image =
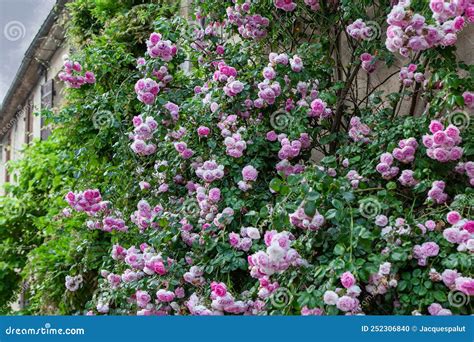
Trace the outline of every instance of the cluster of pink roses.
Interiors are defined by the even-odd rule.
[[[197,167],[196,171],[196,175],[203,180],[208,183],[211,183],[216,180],[223,178],[224,174],[224,167],[223,165],[219,165],[215,160],[209,160],[204,162],[201,166]]]
[[[434,231],[436,227],[436,222],[435,222],[432,220],[427,220],[424,224],[420,223],[417,224],[417,227],[421,230],[422,234],[426,234],[427,231]]]
[[[163,40],[161,34],[154,32],[152,32],[149,38],[146,42],[148,55],[152,58],[159,58],[166,62],[171,61],[173,57],[177,54],[177,47],[168,40]]]
[[[191,266],[189,271],[185,273],[184,272],[183,278],[186,282],[191,284],[195,286],[199,286],[205,283],[205,280],[203,276],[204,272],[202,268],[198,266]]]
[[[230,24],[237,25],[239,34],[244,38],[249,39],[259,39],[264,38],[267,34],[266,28],[268,27],[270,22],[269,19],[258,14],[254,15],[247,14],[250,10],[251,5],[250,1],[247,1],[242,4],[236,4],[233,8],[229,6],[226,10],[228,21]]]
[[[258,300],[254,301],[250,300],[240,300],[236,301],[233,295],[229,291],[224,283],[211,282],[211,309],[207,308],[204,304],[202,299],[198,297],[194,292],[186,303],[188,309],[192,315],[215,315],[219,316],[225,313],[251,315],[255,315],[262,311],[265,305],[264,301]]]
[[[317,231],[319,229],[324,225],[325,221],[325,217],[316,210],[315,214],[311,217],[305,214],[304,208],[300,206],[297,210],[289,215],[290,223],[296,227],[307,230]]]
[[[392,166],[394,158],[393,157],[391,153],[386,152],[381,155],[380,159],[380,163],[377,164],[376,169],[382,176],[385,180],[391,179],[397,175],[399,171],[399,168],[395,166]]]
[[[444,192],[445,186],[445,182],[443,181],[434,181],[432,184],[432,188],[429,190],[428,195],[428,200],[430,200],[438,204],[441,204],[446,202],[448,195]]]
[[[409,9],[410,1],[406,1],[400,2],[393,7],[387,19],[388,24],[386,46],[389,51],[393,52],[398,51],[403,56],[407,57],[411,51],[421,51],[438,46],[450,46],[455,44],[457,40],[457,33],[462,30],[465,22],[464,18],[461,16],[468,2],[466,2],[445,6],[443,0],[435,0],[431,2],[438,5],[431,7],[435,9],[435,16],[441,19],[440,13],[446,8],[459,5],[457,12],[461,14],[452,20],[446,21],[442,24],[438,23],[434,25],[427,25],[425,17],[417,13],[413,14],[413,12]]]
[[[438,303],[433,303],[428,307],[428,311],[430,315],[435,316],[451,316],[452,314],[451,310],[444,308]]]
[[[291,12],[295,10],[297,6],[296,2],[292,0],[273,0],[273,2],[276,8],[283,10],[287,12]],[[320,9],[320,5],[318,0],[304,0],[305,4],[310,7],[311,11],[316,11]]]
[[[226,225],[230,224],[232,221],[235,213],[233,209],[229,207],[227,207],[223,209],[221,213],[217,214],[213,222],[215,226],[221,229],[224,229]]]
[[[159,205],[152,208],[150,204],[145,200],[143,199],[138,202],[137,206],[137,210],[131,215],[131,221],[137,225],[142,232],[149,228],[157,228],[159,227],[158,223],[154,221],[156,217],[160,215],[163,211],[163,207]]]
[[[458,164],[455,168],[455,171],[461,174],[463,174],[465,173],[469,179],[469,182],[471,186],[474,186],[474,162],[470,161],[469,162],[463,163],[462,162]]]
[[[415,158],[415,154],[416,150],[418,147],[418,143],[415,138],[411,137],[409,138],[400,140],[398,144],[399,147],[394,149],[392,153],[393,157],[399,161],[405,164],[407,164],[413,162]]]
[[[285,159],[281,161],[275,166],[277,171],[282,173],[286,176],[288,176],[292,174],[298,174],[304,172],[305,168],[305,166],[301,164],[297,164],[293,165],[286,159]]]
[[[75,210],[79,212],[85,212],[89,216],[96,216],[100,212],[106,210],[108,207],[109,202],[103,201],[99,190],[95,189],[89,189],[82,192],[75,193],[73,192],[68,192],[65,197],[65,199],[70,206]]]
[[[240,133],[235,133],[230,136],[227,136],[224,141],[224,143],[226,147],[226,154],[230,156],[235,158],[239,158],[242,157],[243,153],[246,149],[247,145],[246,141],[242,139],[242,137]]]
[[[214,73],[213,75],[213,79],[214,81],[223,82],[227,82],[231,77],[234,78],[237,76],[237,70],[233,67],[229,66],[224,62],[222,61],[217,63],[217,69]]]
[[[158,84],[159,88],[161,89],[165,88],[167,84],[171,82],[173,80],[173,76],[169,74],[169,71],[166,65],[162,65],[159,69],[156,69],[152,71],[152,75],[156,77],[160,82]]]
[[[178,121],[179,117],[179,110],[180,110],[179,106],[172,102],[167,102],[163,107],[166,109],[170,116],[172,121],[174,122]],[[163,120],[164,125],[168,125],[169,123],[169,121],[167,120]]]
[[[122,218],[118,217],[110,216],[110,215],[105,217],[102,221],[102,222],[91,221],[87,221],[86,223],[89,229],[98,229],[106,232],[110,232],[114,230],[122,232],[124,232],[128,231],[128,227],[125,222]]]
[[[229,77],[227,83],[223,88],[224,93],[228,96],[233,97],[239,94],[244,88],[244,84],[240,81],[239,81],[232,77]]]
[[[208,222],[213,220],[218,211],[217,203],[221,200],[221,192],[219,188],[215,188],[207,189],[201,186],[196,186],[196,197],[200,210],[200,217],[204,219]]]
[[[175,142],[174,145],[175,150],[178,152],[183,159],[187,159],[191,158],[194,154],[194,151],[190,149],[187,147],[187,143],[181,141],[179,142]]]
[[[426,266],[428,257],[433,257],[438,255],[439,251],[439,246],[434,242],[426,242],[421,245],[415,245],[413,249],[413,254],[414,258],[418,260],[418,265],[422,266]]]
[[[351,24],[347,26],[346,30],[349,35],[353,38],[357,40],[369,40],[373,38],[375,33],[373,28],[371,26],[367,26],[365,22],[361,19],[358,19]]]
[[[273,0],[273,2],[276,8],[281,9],[287,12],[290,12],[295,10],[297,5],[296,4],[296,3],[291,0]]]
[[[462,216],[456,211],[452,211],[447,214],[447,220],[452,226],[448,228],[443,231],[443,237],[451,243],[458,245],[457,250],[460,251],[469,251],[470,253],[474,252],[474,221],[472,220],[462,219]]]
[[[175,294],[174,292],[167,290],[161,289],[159,290],[158,290],[156,294],[157,298],[160,302],[164,302],[164,303],[173,301],[174,300],[176,295]]]
[[[160,90],[160,88],[157,82],[150,78],[142,78],[136,82],[134,89],[137,95],[137,99],[146,105],[150,105],[154,103],[156,97]]]
[[[247,257],[250,269],[250,275],[255,278],[259,278],[272,275],[276,273],[284,271],[291,266],[301,266],[306,264],[305,260],[301,258],[297,251],[291,247],[291,241],[294,240],[294,236],[290,233],[286,231],[278,232],[274,230],[266,231],[264,237],[265,245],[267,246],[266,251],[259,251]]]
[[[401,240],[397,238],[403,235],[407,235],[412,231],[410,226],[407,224],[405,219],[400,217],[396,218],[393,226],[386,225],[382,230],[381,233],[382,238],[388,240],[393,238],[397,239],[395,240],[396,244],[401,244]],[[391,250],[387,249],[386,252],[387,253]]]
[[[451,123],[445,130],[443,124],[436,120],[432,120],[429,126],[429,129],[432,135],[427,134],[423,136],[423,143],[427,150],[427,155],[432,159],[442,162],[456,161],[462,157],[463,153],[463,149],[458,146],[462,140],[459,129]]]
[[[369,283],[365,286],[365,290],[372,295],[379,295],[377,294],[383,295],[387,292],[389,288],[395,288],[398,284],[398,283],[395,277],[390,277],[391,266],[391,262],[383,262],[379,267],[378,272],[370,275],[369,279]]]
[[[239,181],[238,184],[239,189],[243,191],[247,191],[252,188],[252,182],[255,182],[258,176],[258,171],[251,165],[246,165],[242,170],[242,174],[243,180]]]
[[[221,130],[221,134],[223,137],[227,137],[231,136],[233,132],[237,132],[238,131],[238,127],[237,122],[238,118],[237,115],[233,114],[232,115],[224,116],[221,119],[219,123],[218,121],[217,127]]]
[[[270,80],[266,79],[257,85],[259,90],[258,94],[258,98],[254,102],[254,106],[257,108],[262,108],[266,104],[270,105],[274,104],[276,99],[281,93],[281,87],[279,83],[275,81],[275,82],[270,83]]]
[[[410,170],[403,170],[401,173],[400,177],[398,179],[400,183],[404,186],[412,187],[418,184],[420,182],[414,178],[414,171]]]
[[[240,231],[240,235],[234,232],[229,233],[229,242],[232,247],[244,251],[248,251],[251,247],[253,243],[252,241],[260,239],[260,233],[258,229],[254,227],[242,227]]]
[[[360,59],[362,68],[366,71],[366,72],[371,73],[375,71],[377,66],[377,61],[376,57],[367,52],[362,54],[361,53]]]
[[[441,278],[444,284],[451,290],[457,290],[462,292],[469,296],[474,295],[474,279],[470,277],[465,277],[456,270],[449,269],[445,269],[441,275]]]
[[[84,75],[78,74],[82,71],[82,67],[79,62],[70,60],[67,54],[64,58],[64,71],[60,72],[58,76],[60,80],[64,81],[69,87],[74,88],[79,88],[85,84],[92,84],[96,82],[94,73],[90,71],[85,71]]]
[[[291,70],[295,72],[301,72],[303,68],[303,62],[300,56],[296,55],[289,59]]]
[[[430,0],[430,8],[433,13],[433,18],[442,23],[454,17],[458,17],[464,14],[470,22],[474,22],[474,2],[467,0]]]
[[[332,111],[328,106],[327,108],[327,103],[322,100],[318,98],[316,98],[311,102],[310,106],[311,110],[307,113],[309,117],[314,117],[324,119],[329,117],[332,115]]]
[[[225,312],[237,314],[243,313],[249,309],[249,305],[242,301],[236,301],[232,295],[227,289],[226,285],[223,283],[211,282],[211,298],[212,300],[211,307],[215,310],[214,315],[218,314],[222,314]]]
[[[415,64],[410,64],[406,67],[402,67],[400,70],[399,76],[404,86],[409,87],[414,84],[414,82],[418,83],[422,83],[425,81],[425,77],[423,73],[419,72],[414,73],[417,69],[417,65]]]
[[[150,155],[156,152],[156,145],[152,143],[146,143],[153,138],[153,136],[157,129],[158,125],[154,118],[148,115],[145,119],[142,115],[138,115],[133,118],[134,131],[133,134],[130,134],[130,138],[133,139],[133,143],[131,144],[131,148],[135,153],[139,155],[144,156]]]
[[[367,143],[370,141],[368,137],[369,134],[370,136],[371,131],[369,127],[365,124],[363,123],[359,117],[355,116],[351,118],[349,131],[348,133],[350,138],[355,142],[359,142]]]
[[[82,275],[72,276],[67,275],[65,278],[65,286],[69,291],[74,292],[78,290],[82,285],[83,281],[83,279]]]
[[[184,289],[180,288],[176,288],[174,292],[167,290],[161,289],[156,292],[156,296],[157,300],[155,305],[151,302],[152,300],[151,296],[149,295],[147,291],[139,290],[132,296],[132,302],[135,302],[140,309],[137,313],[138,316],[160,315],[164,315],[168,314],[172,307],[174,309],[177,307],[172,305],[168,306],[166,303],[170,303],[176,298],[184,298]]]
[[[360,287],[356,285],[356,281],[355,278],[351,272],[346,272],[341,275],[340,279],[342,286],[343,284],[344,289],[338,288],[334,291],[329,290],[324,293],[323,300],[326,305],[334,305],[340,310],[347,313],[356,313],[361,312],[360,301],[356,298],[360,295],[361,291]]]
[[[291,141],[287,138],[285,134],[280,134],[278,137],[279,141],[281,145],[281,148],[278,153],[278,157],[282,160],[288,160],[297,157],[300,153],[302,146],[301,141],[299,140],[295,140]]]
[[[269,277],[265,276],[258,279],[259,281],[258,297],[262,299],[268,298],[271,294],[275,292],[280,286],[278,282],[271,282]]]
[[[359,186],[360,181],[363,180],[363,177],[359,175],[357,171],[355,170],[350,170],[346,175],[347,180],[349,180],[353,189],[357,189]]]

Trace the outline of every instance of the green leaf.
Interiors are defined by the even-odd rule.
[[[276,192],[278,192],[280,189],[282,183],[281,179],[277,178],[275,178],[271,180],[269,184],[270,189],[271,189]]]
[[[312,217],[315,215],[316,211],[316,203],[313,201],[309,201],[305,203],[304,207],[304,211],[306,215]]]
[[[445,302],[447,301],[447,297],[445,293],[441,291],[434,291],[433,294],[434,298],[438,301],[441,302]]]
[[[343,255],[345,251],[345,247],[341,244],[336,244],[336,246],[334,248],[334,254],[337,255]]]

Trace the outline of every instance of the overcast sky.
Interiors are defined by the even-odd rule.
[[[25,52],[55,3],[55,0],[0,0],[0,98],[0,103],[2,102],[21,63]]]

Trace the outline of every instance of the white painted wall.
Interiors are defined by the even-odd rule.
[[[11,126],[8,132],[0,143],[2,151],[0,161],[0,195],[4,194],[4,190],[3,186],[6,178],[6,159],[7,153],[6,149],[9,148],[11,160],[19,160],[22,156],[26,138],[26,116],[27,110],[25,109],[12,119],[8,126]],[[33,108],[33,112],[39,112],[41,109],[41,87],[44,83],[52,78],[56,78],[57,75],[61,70],[63,66],[63,55],[69,52],[69,45],[58,49],[49,62],[50,66],[45,74],[33,88],[29,97],[24,99],[24,106],[26,106],[30,97],[32,100]],[[41,119],[40,115],[34,115],[32,129],[33,139],[41,139],[41,131],[44,127],[41,126]],[[54,97],[53,110],[58,110],[62,101],[62,95],[55,83],[55,87],[56,93]],[[14,183],[14,176],[10,174],[10,182]],[[8,136],[11,140],[11,146],[8,146]],[[5,127],[4,130],[10,127]]]

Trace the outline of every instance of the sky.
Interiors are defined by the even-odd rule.
[[[33,39],[55,3],[55,0],[0,0],[0,103],[2,102],[17,72],[25,53]]]

